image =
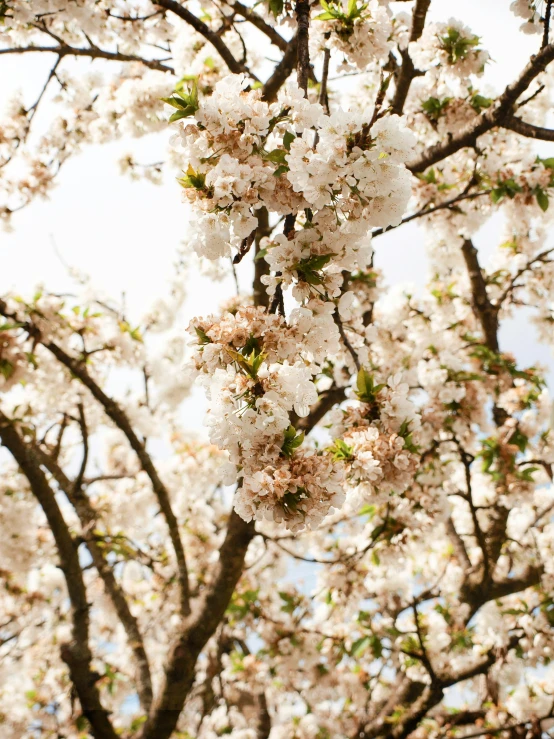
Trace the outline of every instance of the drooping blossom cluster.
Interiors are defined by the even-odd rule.
[[[419,463],[418,457],[417,432],[420,422],[415,406],[408,398],[409,388],[400,375],[391,378],[385,383],[376,383],[371,375],[362,369],[358,375],[356,394],[358,401],[343,410],[334,411],[330,432],[335,440],[332,449],[335,457],[342,460],[346,466],[347,485],[355,491],[357,502],[387,500],[391,494],[402,494],[412,482]]]
[[[340,0],[334,0],[322,3],[323,11],[315,15],[310,42],[311,52],[315,55],[326,47],[343,55],[345,63],[340,67],[347,68],[351,65],[355,68],[362,70],[387,58],[393,46],[392,36],[393,30],[392,14],[389,7],[376,0],[371,0],[366,3],[351,2],[345,3]]]
[[[538,4],[536,0],[513,0],[510,5],[510,9],[516,17],[524,19],[525,22],[521,24],[520,30],[524,33],[529,34],[542,33],[541,17],[538,8]]]
[[[305,418],[318,399],[314,378],[329,355],[339,351],[338,331],[325,304],[320,301],[313,301],[305,307],[294,310],[288,322],[280,316],[270,314],[261,307],[248,306],[239,308],[235,314],[225,313],[219,321],[214,318],[194,320],[188,330],[195,335],[197,347],[194,360],[205,381],[211,402],[208,420],[211,441],[230,453],[230,480],[235,478],[235,464],[240,471],[241,483],[236,495],[235,508],[246,521],[253,518],[283,521],[291,530],[318,525],[332,507],[339,508],[344,499],[341,468],[328,453],[317,453],[312,449],[300,448],[304,437],[291,425],[291,414]]]
[[[459,81],[468,80],[472,75],[481,76],[490,57],[489,53],[480,47],[480,39],[464,23],[451,17],[447,23],[431,23],[426,26],[419,40],[409,43],[409,51],[417,68],[423,70],[430,70],[431,75]]]

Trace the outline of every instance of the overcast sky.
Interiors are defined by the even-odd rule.
[[[163,157],[169,132],[154,137],[91,147],[65,165],[49,200],[35,202],[13,218],[13,233],[0,233],[0,292],[11,288],[25,293],[41,281],[52,291],[69,291],[72,285],[63,261],[88,273],[97,287],[115,298],[125,292],[127,308],[136,321],[155,298],[166,291],[177,245],[188,236],[187,210],[181,202],[180,188],[170,174],[164,185],[158,187],[146,182],[132,182],[118,174],[117,160],[126,152],[133,151],[138,161],[156,161]],[[519,21],[507,10],[511,0],[465,0],[462,4],[448,0],[431,0],[431,18],[446,21],[458,7],[459,17],[482,37],[482,43],[494,60],[487,68],[485,81],[500,89],[520,71],[540,43],[539,37],[518,33]],[[376,264],[384,269],[388,285],[407,281],[422,284],[427,276],[423,231],[411,224],[375,241]],[[31,102],[35,98],[49,69],[47,56],[39,54],[2,58],[0,62],[3,71],[0,104],[17,88],[23,89]],[[504,328],[502,338],[503,348],[513,351],[523,363],[551,362],[549,351],[537,345],[533,331],[526,330],[525,315]],[[225,293],[232,294],[234,289],[231,281],[215,286],[196,277],[190,284],[186,318],[212,311]],[[498,222],[491,222],[481,230],[475,242],[484,250],[499,241]],[[547,150],[554,156],[554,143]]]

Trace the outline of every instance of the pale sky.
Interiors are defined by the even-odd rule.
[[[143,181],[132,182],[118,173],[117,159],[131,150],[139,161],[156,161],[163,157],[170,131],[155,136],[90,147],[64,165],[50,200],[38,201],[14,216],[12,233],[0,233],[0,293],[10,288],[25,293],[42,281],[50,291],[63,292],[71,290],[71,281],[54,245],[65,262],[89,274],[94,285],[115,299],[125,293],[129,315],[137,321],[154,299],[166,291],[178,242],[186,239],[189,227],[187,210],[181,202],[180,190],[171,173],[161,187]],[[541,38],[517,33],[520,21],[507,11],[511,0],[431,0],[431,18],[444,21],[453,15],[460,18],[482,37],[482,46],[490,52],[494,61],[487,68],[485,80],[499,90],[519,73],[532,53],[539,48]],[[388,285],[407,281],[422,285],[427,274],[423,232],[413,223],[375,241],[376,264],[384,269]],[[31,101],[35,99],[49,69],[47,56],[30,54],[18,57],[3,56],[0,60],[2,84],[0,104],[16,89],[23,89]],[[538,361],[552,365],[550,351],[537,344],[533,331],[527,329],[524,315],[503,330],[502,345],[527,364]],[[232,280],[216,285],[196,277],[189,284],[185,326],[191,316],[212,312],[223,297],[234,293]],[[498,221],[483,227],[475,241],[483,251],[499,242]],[[554,144],[547,144],[548,156],[554,156]]]

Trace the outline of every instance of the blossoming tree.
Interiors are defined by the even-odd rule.
[[[499,12],[521,16],[523,32],[536,32],[536,52],[505,90],[479,88],[489,55],[463,20],[428,21],[430,1],[348,0],[243,2],[215,0],[201,7],[172,0],[2,0],[0,51],[12,63],[25,53],[46,59],[44,88],[31,106],[16,98],[0,127],[2,218],[48,193],[62,164],[85,145],[172,129],[168,166],[176,166],[191,218],[185,249],[232,269],[251,264],[253,288],[205,316],[182,323],[182,278],[137,328],[116,304],[98,300],[87,284],[79,297],[3,295],[0,299],[0,519],[2,523],[0,614],[0,733],[2,737],[128,738],[365,739],[372,737],[542,737],[554,716],[554,537],[553,436],[550,397],[540,368],[519,366],[498,342],[501,323],[523,308],[529,310],[541,341],[552,344],[554,268],[549,197],[554,185],[554,158],[537,155],[536,140],[554,141],[547,119],[552,89],[551,1],[517,0]],[[426,231],[432,278],[423,293],[387,298],[372,242],[416,218]],[[186,425],[182,405],[194,376],[206,388],[209,441]],[[471,238],[497,212],[503,215],[487,269]],[[134,176],[160,177],[161,165],[144,166],[129,157],[121,164]],[[35,132],[35,115],[54,90],[43,132]],[[299,562],[311,573],[304,587],[294,575]],[[77,56],[95,60],[84,70],[71,61]]]

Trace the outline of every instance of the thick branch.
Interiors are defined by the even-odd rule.
[[[504,128],[511,130],[519,134],[529,138],[550,141],[554,141],[554,130],[549,129],[528,123],[519,118],[514,116],[506,121],[503,125]]]
[[[309,32],[310,10],[310,4],[309,0],[297,0],[296,4],[297,34],[298,51],[297,54],[297,75],[298,85],[304,92],[305,96],[307,96],[310,62],[309,49]]]
[[[103,582],[107,594],[125,630],[129,645],[133,652],[137,665],[137,676],[138,692],[143,709],[147,712],[151,705],[153,696],[149,664],[137,620],[131,612],[123,591],[119,585],[110,567],[102,550],[98,545],[93,532],[97,527],[97,515],[89,500],[80,487],[71,481],[55,461],[38,447],[33,447],[32,451],[41,465],[49,471],[74,508],[80,520],[85,541],[95,567]]]
[[[453,521],[451,517],[449,517],[445,524],[447,534],[454,548],[457,557],[461,566],[465,567],[465,575],[472,568],[472,564],[467,552],[464,542],[462,538],[456,529]]]
[[[470,279],[472,298],[472,304],[477,317],[481,325],[487,347],[495,353],[499,353],[498,334],[498,310],[491,302],[488,296],[484,277],[478,261],[478,253],[471,240],[465,240],[462,247],[462,252],[466,265]]]
[[[255,256],[254,267],[253,296],[255,305],[262,305],[267,309],[269,305],[269,297],[265,286],[262,281],[262,277],[269,274],[269,266],[265,259],[260,254],[261,248],[261,242],[263,238],[270,235],[271,231],[269,224],[269,214],[267,208],[263,207],[257,210],[258,225],[256,230],[255,241]]]
[[[328,411],[338,404],[345,400],[345,392],[346,388],[340,388],[333,385],[329,390],[325,391],[321,394],[317,403],[312,409],[310,413],[307,417],[298,419],[296,418],[291,418],[292,425],[299,430],[308,433],[315,427]]]
[[[91,669],[92,655],[89,646],[89,608],[77,549],[53,493],[43,472],[10,420],[0,411],[0,438],[3,444],[10,452],[26,477],[33,492],[44,512],[55,541],[62,570],[66,581],[71,608],[72,642],[61,646],[61,655],[69,668],[71,679],[76,689],[83,712],[90,724],[95,739],[117,739],[117,735],[109,720],[108,713],[102,706],[96,683],[98,676]]]
[[[269,24],[260,16],[241,2],[237,0],[230,5],[234,10],[268,37],[273,44],[282,51],[286,51],[289,42],[281,36],[275,28]]]
[[[160,694],[144,727],[140,739],[169,739],[177,723],[186,698],[194,682],[196,660],[210,637],[214,634],[224,614],[243,569],[246,550],[255,533],[254,522],[247,523],[233,511],[230,515],[225,539],[219,552],[219,557],[213,582],[209,589],[194,604],[193,612],[171,649]]]
[[[402,64],[396,80],[396,85],[394,97],[391,106],[391,111],[396,114],[401,115],[412,81],[418,75],[407,49],[401,51],[402,60]],[[412,24],[409,41],[416,41],[420,38],[424,28],[426,16],[430,5],[431,0],[417,0],[414,9],[412,19]]]
[[[277,96],[279,90],[292,72],[297,62],[298,39],[295,35],[288,43],[287,49],[284,53],[279,63],[275,68],[272,74],[265,83],[263,87],[263,98],[268,102],[273,102]]]

